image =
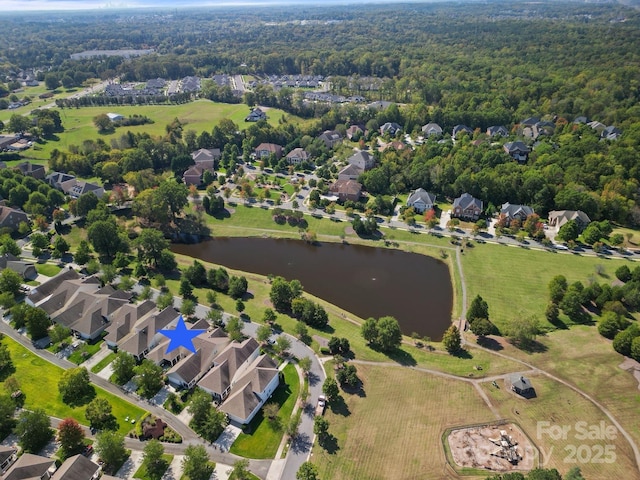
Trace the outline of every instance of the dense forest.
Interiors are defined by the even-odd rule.
[[[21,68],[51,68],[62,77],[80,81],[92,76],[142,81],[158,77],[174,79],[189,75],[209,76],[214,73],[317,74],[333,77],[334,87],[342,91],[361,88],[355,78],[372,76],[386,80],[376,92],[360,92],[370,97],[440,108],[445,114],[459,116],[460,122],[483,127],[497,123],[512,123],[531,114],[554,114],[570,117],[585,115],[607,124],[623,125],[640,117],[638,67],[640,59],[640,12],[614,3],[492,3],[444,3],[373,5],[362,8],[342,6],[297,8],[294,13],[278,8],[187,10],[160,12],[83,13],[72,16],[5,15],[0,40],[0,69]],[[70,54],[89,49],[118,49],[122,48],[153,48],[157,54],[130,60],[113,57],[79,61],[70,60]]]

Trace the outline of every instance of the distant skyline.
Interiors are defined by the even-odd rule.
[[[274,5],[295,5],[303,7],[315,5],[325,5],[329,4],[340,5],[374,3],[431,3],[437,1],[448,1],[446,0],[315,0],[305,1],[301,4],[300,0],[198,0],[71,0],[0,0],[0,12],[9,13],[14,13],[27,10],[32,11],[59,11],[109,9],[146,8],[163,8],[216,7],[265,6]]]

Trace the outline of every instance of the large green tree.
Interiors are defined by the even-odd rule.
[[[112,466],[120,465],[127,456],[125,445],[124,436],[116,432],[107,430],[100,432],[96,435],[95,449],[99,456],[107,465]]]
[[[143,450],[143,462],[146,468],[147,477],[151,480],[160,480],[162,477],[168,466],[167,461],[163,458],[164,452],[164,447],[158,440],[154,439],[148,441]]]
[[[184,457],[182,461],[183,474],[191,480],[209,480],[213,472],[213,466],[211,465],[210,460],[205,448],[200,445],[189,445],[184,452]]]
[[[32,411],[24,410],[19,414],[16,425],[15,432],[18,438],[18,443],[23,450],[30,453],[36,453],[52,438],[53,431],[50,427],[50,421],[49,417],[44,410],[36,408]]]
[[[135,241],[135,245],[138,250],[138,255],[140,259],[149,264],[157,266],[159,260],[163,251],[169,247],[169,241],[165,239],[164,234],[156,229],[146,228],[141,230],[140,234]]]
[[[95,395],[95,390],[89,379],[89,373],[85,367],[78,367],[65,370],[62,374],[58,383],[58,388],[64,402],[70,405],[79,405],[84,403]]]
[[[143,397],[148,399],[153,397],[162,387],[164,383],[164,373],[161,367],[146,359],[144,359],[141,364],[134,368],[135,376],[135,380],[138,387],[138,393]]]

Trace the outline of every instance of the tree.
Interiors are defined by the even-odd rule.
[[[13,387],[7,388],[7,381],[11,379],[15,380],[15,377],[9,377],[5,383],[5,387],[9,395],[0,395],[0,432],[8,434],[14,428],[15,424],[14,414],[16,409],[16,404],[14,400],[10,395],[16,390],[11,391]]]
[[[308,337],[308,329],[306,325],[302,322],[297,322],[294,328],[294,332],[298,338],[302,340],[303,339],[307,337]]]
[[[94,117],[93,120],[94,125],[95,125],[100,133],[110,132],[114,130],[114,125],[110,118],[109,118],[107,114],[103,113]]]
[[[23,410],[18,417],[15,430],[16,435],[18,438],[18,443],[25,452],[32,453],[36,453],[42,449],[48,442],[53,434],[53,430],[50,427],[50,419],[44,410],[40,409],[36,409],[32,411]]]
[[[46,336],[47,336],[51,322],[45,311],[37,307],[30,307],[27,311],[25,320],[27,331],[32,340],[37,340]]]
[[[69,250],[70,246],[68,242],[61,236],[57,236],[53,246],[54,246],[54,256],[59,258],[65,255]]]
[[[74,255],[74,261],[79,265],[84,265],[90,261],[91,257],[91,249],[88,242],[85,240],[81,240],[78,246]]]
[[[54,90],[60,86],[60,82],[56,74],[54,73],[47,73],[44,79],[45,85],[48,90]]]
[[[287,351],[291,346],[291,343],[289,339],[284,335],[279,335],[276,340],[274,346],[274,350],[280,355],[285,355]]]
[[[523,348],[528,348],[534,341],[540,330],[538,320],[534,317],[529,317],[519,316],[512,320],[507,330],[507,335],[512,343]]]
[[[0,346],[0,374],[11,369],[13,365],[10,352],[6,344],[2,343]]]
[[[314,464],[309,461],[304,461],[306,462],[302,463],[296,474],[296,480],[319,480],[319,476],[317,468]]]
[[[9,293],[15,296],[19,291],[22,283],[22,279],[20,275],[16,272],[6,267],[0,274],[0,293]]]
[[[117,428],[116,418],[112,413],[112,407],[107,399],[100,397],[96,397],[88,404],[85,410],[85,416],[91,427],[100,430],[106,429],[111,430],[116,430]]]
[[[194,300],[190,299],[186,298],[188,299],[183,299],[181,304],[180,311],[182,314],[188,317],[194,315],[196,308],[196,303]]]
[[[305,356],[298,361],[298,364],[301,369],[305,375],[308,375],[311,369],[312,363],[311,358],[307,356]]]
[[[230,339],[238,342],[242,340],[243,336],[242,332],[243,328],[243,322],[239,318],[235,317],[231,317],[226,324],[225,329]]]
[[[275,322],[277,318],[277,314],[271,308],[267,307],[264,311],[263,316],[263,322],[268,323],[266,324],[271,324]]]
[[[479,337],[484,337],[488,335],[494,334],[496,331],[495,325],[491,321],[486,318],[475,318],[470,324],[470,328],[473,333]]]
[[[241,298],[246,294],[248,288],[248,284],[247,280],[244,276],[238,277],[233,275],[229,280],[229,284],[228,293],[231,297],[236,299]]]
[[[75,419],[71,418],[66,418],[59,424],[57,437],[66,456],[70,456],[79,451],[83,445],[83,441],[85,437],[83,429]]]
[[[179,294],[184,298],[191,298],[193,295],[193,287],[191,283],[187,278],[183,277],[180,281],[179,290]]]
[[[71,336],[71,330],[63,325],[61,324],[55,324],[49,331],[49,337],[52,343],[56,344],[62,341]]]
[[[160,184],[157,189],[158,195],[166,201],[170,212],[174,219],[188,203],[188,189],[185,184],[180,184],[173,180],[169,179]]]
[[[401,331],[397,321],[394,317],[386,316],[378,319],[370,318],[366,320],[361,329],[361,333],[363,337],[370,345],[383,351],[392,351],[400,346],[402,339]]]
[[[550,295],[550,300],[554,303],[558,304],[563,298],[568,286],[566,278],[562,275],[558,275],[553,277],[548,286]]]
[[[143,397],[149,399],[153,397],[162,387],[164,383],[163,378],[163,368],[148,360],[144,359],[141,364],[134,368],[135,376],[135,380],[138,387],[138,393]]]
[[[148,478],[152,480],[160,480],[169,465],[163,457],[164,453],[164,446],[157,440],[152,438],[145,446],[143,452],[143,462],[146,468]]]
[[[272,332],[271,328],[267,325],[261,325],[257,328],[256,333],[256,338],[258,342],[263,343],[263,344],[267,342],[272,333]]]
[[[115,382],[119,385],[126,383],[134,377],[136,363],[135,358],[127,352],[122,351],[117,353],[116,357],[111,364]]]
[[[323,438],[327,435],[329,426],[328,420],[322,416],[316,416],[314,419],[314,425],[313,429],[314,433],[319,437],[320,442],[322,442]]]
[[[104,256],[109,259],[112,259],[118,251],[126,249],[124,243],[120,237],[117,225],[113,219],[97,221],[89,226],[87,238],[97,253]]]
[[[277,311],[289,311],[291,308],[291,304],[292,300],[301,294],[300,282],[295,280],[291,282],[287,282],[283,277],[277,277],[272,281],[270,293],[270,299]]]
[[[458,329],[455,325],[452,325],[444,332],[442,341],[444,346],[448,353],[454,354],[460,351],[461,347],[461,337],[460,333]]]
[[[64,371],[58,383],[58,388],[64,402],[70,405],[79,405],[86,402],[87,400],[95,395],[95,388],[90,384],[89,373],[85,367],[76,367]]]
[[[184,452],[184,457],[182,461],[183,474],[191,480],[209,480],[214,470],[205,448],[200,445],[189,445]]]
[[[234,462],[231,475],[238,480],[248,480],[250,477],[250,473],[248,469],[249,463],[248,459],[241,459]]]
[[[571,220],[566,223],[560,227],[557,236],[560,240],[567,242],[571,241],[575,241],[578,237],[580,233],[579,226],[574,220]]]
[[[350,364],[344,364],[343,368],[339,369],[336,375],[336,379],[340,385],[345,386],[345,385],[353,388],[357,386],[359,382],[359,378],[357,376],[357,370],[355,366]]]
[[[628,266],[627,265],[623,265],[619,267],[618,267],[615,272],[616,278],[621,281],[627,283],[630,279],[631,281],[632,276],[631,272]]]
[[[615,351],[627,357],[631,355],[631,349],[633,341],[636,337],[640,336],[640,327],[635,323],[633,323],[625,329],[617,333],[614,338],[612,344]]]
[[[28,117],[16,114],[13,114],[10,118],[8,125],[8,130],[17,134],[21,134],[29,130],[32,125],[31,121]]]
[[[469,323],[471,323],[476,319],[489,319],[489,314],[488,305],[486,301],[478,294],[473,300],[466,314],[466,318]]]
[[[322,390],[325,395],[329,401],[336,399],[339,395],[339,389],[336,381],[332,378],[328,378],[323,382]]]
[[[163,251],[169,247],[169,243],[165,238],[163,233],[159,230],[147,228],[142,230],[135,242],[135,245],[138,250],[138,254],[140,259],[149,264],[157,265]]]
[[[127,455],[125,447],[124,436],[114,431],[107,430],[96,434],[95,450],[103,461],[110,466],[120,465],[126,457]]]

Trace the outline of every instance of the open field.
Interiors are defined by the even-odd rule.
[[[637,415],[640,410],[640,396],[638,390],[638,382],[631,373],[619,368],[624,358],[613,350],[610,341],[599,335],[595,326],[573,326],[569,329],[556,331],[538,339],[544,346],[545,352],[527,354],[507,344],[503,353],[520,358],[558,377],[566,380],[594,398],[610,411],[634,439],[640,445],[640,425],[637,421]]]
[[[567,387],[543,376],[529,376],[536,392],[536,398],[526,400],[507,389],[502,381],[497,382],[500,388],[496,388],[486,381],[482,387],[500,413],[502,417],[515,419],[537,446],[542,456],[540,466],[547,468],[557,468],[563,475],[574,466],[579,466],[585,478],[592,480],[617,478],[638,479],[640,475],[636,468],[633,453],[629,445],[597,407]],[[595,426],[601,428],[600,422],[615,429],[612,438],[582,438],[580,428]],[[546,430],[553,425],[565,428],[567,435],[557,434],[555,430]],[[615,457],[604,453],[610,450]],[[576,422],[586,422],[581,425]]]
[[[65,131],[59,134],[59,141],[49,141],[42,145],[38,145],[39,149],[32,149],[25,152],[24,156],[39,160],[48,160],[52,149],[67,150],[70,145],[81,145],[83,141],[102,138],[108,145],[111,139],[116,139],[127,132],[140,133],[146,132],[153,136],[161,136],[165,134],[165,127],[177,117],[183,124],[184,131],[195,130],[198,134],[205,130],[210,131],[221,119],[226,118],[233,120],[241,128],[248,127],[244,120],[249,111],[249,107],[244,104],[228,104],[212,102],[208,100],[199,100],[192,102],[178,105],[168,104],[145,106],[133,106],[129,105],[96,107],[86,107],[75,109],[61,109],[60,113]],[[150,124],[117,128],[113,133],[105,134],[99,134],[93,122],[93,118],[100,114],[109,112],[118,113],[127,117],[134,114],[147,116],[156,123]],[[268,109],[268,122],[275,125],[284,114],[282,110]]]
[[[466,248],[462,259],[469,303],[479,293],[488,304],[491,320],[500,328],[504,328],[515,315],[526,316],[534,316],[539,319],[543,328],[551,329],[555,328],[545,320],[544,314],[548,299],[548,283],[555,275],[564,275],[569,283],[580,281],[586,284],[591,280],[601,283],[609,283],[615,280],[614,270],[625,262],[632,266],[628,261],[609,258],[533,250],[503,245],[475,243],[473,248]],[[572,323],[562,313],[559,318],[567,324]],[[601,268],[601,273],[597,273],[597,268]]]
[[[15,370],[12,374],[18,379],[21,389],[25,395],[25,408],[29,409],[40,408],[44,409],[47,414],[60,418],[72,417],[82,424],[87,426],[88,423],[84,415],[85,405],[72,407],[62,402],[61,396],[58,392],[58,381],[62,373],[62,369],[37,356],[10,338],[6,337],[1,341],[8,346]],[[119,433],[126,434],[131,430],[132,425],[123,422],[124,417],[138,419],[144,414],[144,410],[113,395],[95,386],[97,396],[107,399],[112,407],[112,412],[119,425]]]
[[[358,365],[358,376],[363,382],[364,395],[342,393],[344,403],[336,402],[328,407],[325,415],[330,424],[329,433],[335,438],[335,442],[329,441],[329,452],[314,444],[312,460],[320,469],[320,477],[334,480],[359,478],[372,480],[429,478],[440,479],[455,476],[447,464],[441,438],[444,431],[449,427],[495,420],[493,416],[469,383],[440,379],[407,369]]]

